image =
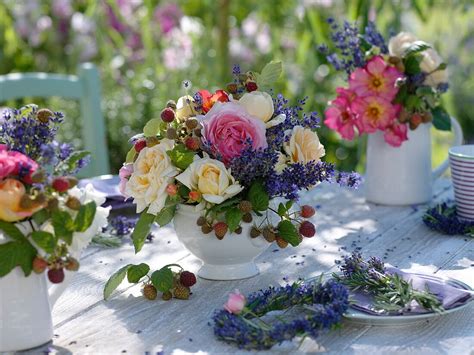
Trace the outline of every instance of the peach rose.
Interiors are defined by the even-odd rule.
[[[22,209],[20,205],[21,198],[25,195],[25,188],[23,184],[19,181],[14,179],[6,179],[0,183],[0,220],[8,222],[15,222],[23,219],[30,216],[35,212],[44,207],[36,205],[30,209]]]
[[[306,163],[310,161],[319,161],[325,154],[324,146],[320,143],[318,135],[310,129],[299,126],[295,126],[291,132],[290,140],[285,144],[284,148],[286,153],[289,157],[291,162],[296,163],[300,162],[302,163]]]

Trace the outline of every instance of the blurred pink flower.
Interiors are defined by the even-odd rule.
[[[125,164],[120,168],[119,173],[120,182],[119,185],[119,190],[120,192],[123,196],[128,198],[129,196],[126,195],[125,190],[128,179],[132,174],[133,172],[133,164]]]
[[[52,12],[56,17],[61,19],[68,18],[72,15],[73,11],[71,4],[71,0],[53,0],[52,2],[51,9],[52,7]]]
[[[384,130],[395,120],[400,108],[400,105],[394,105],[388,100],[382,97],[374,96],[368,96],[366,97],[359,97],[354,100],[351,105],[351,110],[358,115],[359,127],[360,132],[371,133],[375,132],[378,129]]]
[[[235,290],[234,293],[230,293],[229,296],[228,301],[225,303],[224,308],[226,310],[230,313],[237,314],[241,313],[245,306],[246,302],[245,296],[240,293],[239,290]]]
[[[161,33],[166,34],[172,30],[173,28],[178,27],[180,20],[183,15],[178,5],[174,3],[169,3],[156,7],[154,15],[155,20],[158,22],[161,28]]]
[[[384,133],[384,138],[386,142],[392,146],[397,147],[401,146],[404,141],[408,140],[408,135],[407,137],[408,129],[407,124],[401,123],[397,120],[394,120],[392,125],[388,126]]]
[[[324,123],[330,128],[337,131],[344,139],[350,140],[354,139],[355,129],[358,123],[356,115],[351,111],[351,104],[355,97],[355,93],[353,91],[340,87],[335,90],[339,94],[337,98],[330,103],[330,107],[325,112],[325,119]]]
[[[204,127],[203,138],[204,142],[211,145],[211,149],[221,156],[223,162],[227,164],[235,157],[240,156],[241,152],[248,146],[249,139],[251,141],[251,145],[254,149],[265,148],[267,147],[265,124],[260,120],[250,115],[243,106],[236,102],[216,102],[209,112],[203,117],[202,122]]]
[[[349,76],[349,87],[359,96],[379,96],[384,98],[389,101],[393,100],[398,92],[398,89],[395,84],[397,79],[403,77],[403,74],[394,67],[387,64],[381,56],[375,56],[366,64],[365,68],[358,68]]]
[[[2,180],[12,174],[16,167],[16,165],[13,159],[11,159],[7,151],[0,147],[0,180]]]

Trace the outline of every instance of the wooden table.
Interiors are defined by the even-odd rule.
[[[187,353],[248,353],[215,340],[210,322],[214,310],[223,306],[229,292],[237,288],[245,294],[273,284],[284,283],[283,278],[288,275],[289,281],[314,276],[336,269],[334,262],[343,253],[359,247],[365,256],[377,255],[401,269],[454,277],[474,287],[474,240],[461,236],[446,236],[431,232],[420,220],[426,206],[410,207],[387,207],[366,203],[362,189],[354,192],[331,186],[321,186],[303,198],[303,202],[321,206],[314,218],[317,228],[317,237],[306,239],[300,247],[281,250],[272,246],[257,259],[261,274],[254,278],[237,281],[218,282],[199,279],[190,300],[149,301],[140,296],[140,287],[127,284],[122,285],[111,300],[103,301],[102,294],[104,283],[111,274],[127,263],[149,262],[155,269],[175,261],[195,273],[201,263],[180,245],[171,226],[159,230],[153,243],[145,245],[141,253],[135,255],[129,242],[118,249],[89,248],[81,261],[81,268],[68,289],[54,308],[55,338],[51,350],[63,353],[85,354],[156,353],[172,354]],[[325,334],[315,342],[307,338],[298,349],[298,343],[287,343],[273,348],[270,352],[293,353],[323,351],[336,354],[349,353],[471,354],[474,349],[474,308],[472,305],[461,312],[407,327],[377,327],[344,323],[342,329]],[[434,201],[441,201],[453,197],[450,180],[437,180]]]

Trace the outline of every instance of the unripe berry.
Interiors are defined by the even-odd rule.
[[[167,102],[166,107],[169,108],[174,109],[172,110],[176,110],[176,102],[174,100],[170,100],[168,101]]]
[[[33,266],[32,264],[33,270],[34,272],[39,274],[45,271],[48,266],[48,262],[44,259],[40,257],[37,256],[33,261]]]
[[[40,109],[37,113],[36,115],[38,120],[43,123],[48,123],[50,120],[54,115],[54,113],[48,109]]]
[[[197,119],[191,118],[187,120],[186,120],[185,124],[187,128],[191,130],[195,129],[198,125],[198,123]]]
[[[188,196],[191,201],[195,202],[199,202],[201,199],[201,193],[198,191],[190,191]]]
[[[66,204],[66,206],[72,210],[78,211],[81,207],[81,203],[79,199],[75,197],[71,196],[67,199]]]
[[[176,195],[178,191],[178,187],[174,184],[168,184],[166,188],[166,191],[169,196],[174,196]]]
[[[223,239],[228,230],[228,227],[226,223],[224,222],[219,222],[214,225],[214,231],[217,238],[221,240],[222,239]]]
[[[78,270],[80,265],[77,259],[73,258],[74,257],[69,257],[65,265],[66,270],[71,271],[76,271]]]

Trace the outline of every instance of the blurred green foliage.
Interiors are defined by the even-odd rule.
[[[474,99],[474,3],[469,0],[282,0],[263,1],[253,0],[183,0],[174,2],[151,0],[78,0],[24,1],[4,0],[0,5],[0,73],[36,71],[74,73],[79,62],[92,61],[98,65],[102,76],[103,113],[107,120],[108,140],[114,172],[120,167],[128,148],[127,139],[139,131],[149,119],[157,117],[168,99],[176,99],[185,93],[181,82],[186,79],[192,82],[191,93],[202,88],[214,89],[224,86],[230,79],[232,64],[237,63],[245,70],[260,70],[269,60],[278,59],[284,61],[284,75],[274,89],[294,101],[305,96],[309,97],[307,108],[323,114],[325,106],[334,95],[335,87],[342,84],[344,78],[333,71],[316,49],[316,45],[329,42],[329,29],[326,18],[357,20],[362,29],[369,20],[374,20],[383,33],[409,31],[435,46],[448,63],[451,77],[451,89],[444,99],[450,113],[461,121],[467,140],[474,141],[474,120],[470,117]],[[363,138],[350,142],[340,140],[338,135],[322,126],[320,134],[327,151],[327,160],[334,162],[341,168],[363,170],[364,157]],[[47,103],[58,110],[64,110],[69,118],[62,130],[63,139],[73,140],[80,124],[77,103],[56,99]],[[449,139],[447,135],[435,135],[435,162],[444,159]],[[22,102],[0,104],[20,106]],[[38,102],[37,97],[25,100]]]

